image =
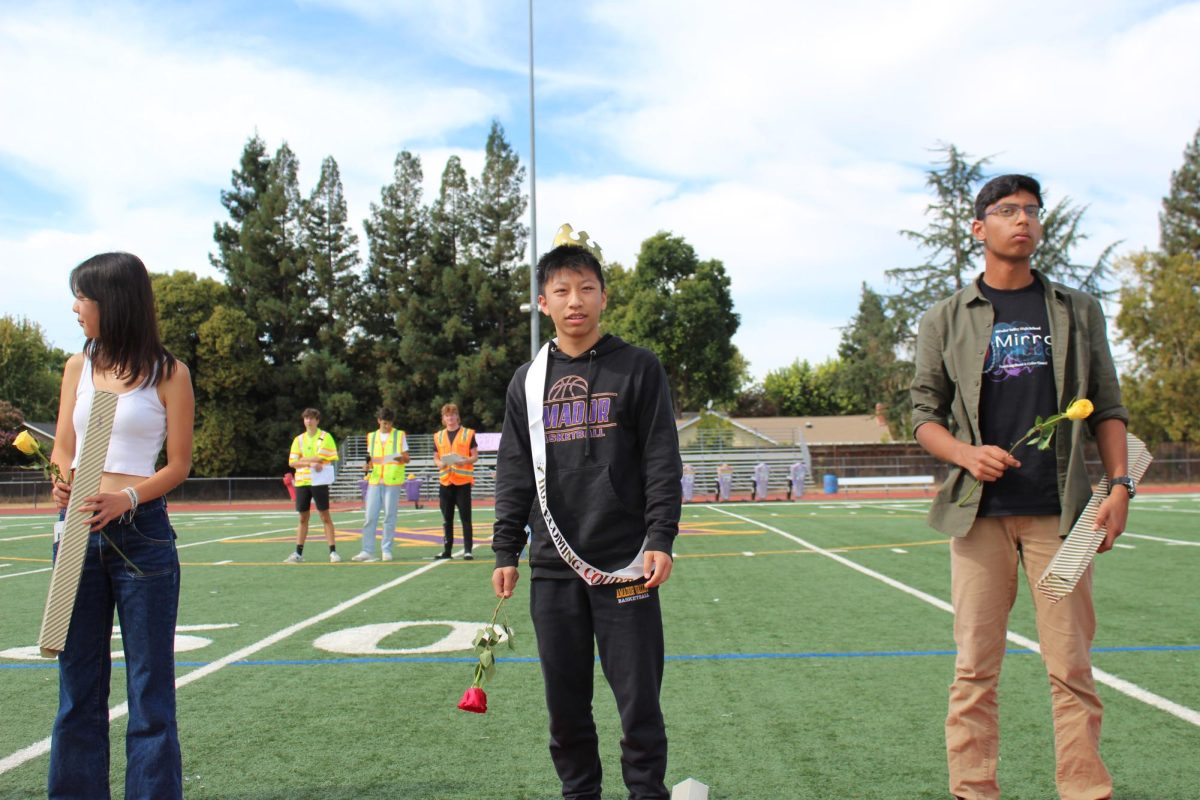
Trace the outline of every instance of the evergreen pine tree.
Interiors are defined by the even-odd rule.
[[[253,390],[248,389],[245,399],[255,423],[257,469],[273,471],[284,467],[289,440],[297,427],[299,410],[318,401],[317,391],[299,373],[298,358],[310,348],[317,332],[311,299],[313,277],[304,248],[300,221],[302,206],[298,183],[298,160],[285,142],[272,157],[267,159],[263,142],[256,135],[245,145],[240,170],[233,174],[233,191],[222,193],[222,201],[231,214],[229,222],[216,225],[215,237],[219,252],[210,259],[226,275],[232,306],[243,312],[253,325],[253,336],[241,343],[242,348],[256,349],[267,368],[258,370]]]
[[[471,233],[469,182],[459,158],[451,155],[443,172],[439,194],[430,211],[428,247],[408,272],[404,305],[399,314],[398,335],[398,354],[404,370],[401,380],[383,387],[385,401],[404,412],[413,431],[423,431],[437,426],[440,406],[446,402],[461,402],[457,381],[457,357],[469,350],[474,332],[468,322],[469,292],[463,282],[464,262],[469,260]]]
[[[362,325],[369,338],[378,341],[395,336],[398,322],[397,313],[408,301],[404,295],[409,271],[424,252],[428,238],[428,212],[422,203],[422,189],[423,173],[419,157],[403,150],[395,159],[392,182],[381,190],[380,202],[371,204],[369,218],[364,222],[369,252],[364,292]],[[381,353],[380,357],[394,357],[395,352]]]
[[[886,276],[902,288],[892,301],[905,320],[914,321],[929,307],[963,287],[980,268],[983,247],[971,234],[971,224],[974,219],[974,198],[984,174],[987,158],[972,162],[971,157],[952,144],[940,144],[937,150],[944,155],[927,173],[926,185],[933,190],[936,199],[926,207],[929,224],[923,231],[903,230],[902,235],[916,242],[928,254],[926,263],[914,266],[886,270]]]
[[[372,392],[401,415],[397,422],[401,428],[411,427],[411,408],[410,373],[402,357],[404,313],[412,298],[413,271],[426,252],[429,235],[428,209],[423,205],[422,192],[423,171],[419,157],[407,151],[401,151],[394,160],[393,181],[382,189],[379,203],[371,203],[370,216],[364,223],[367,235],[369,254],[365,281],[363,285],[362,326],[370,349],[365,353],[375,385]]]
[[[331,424],[350,425],[373,415],[372,398],[360,389],[361,381],[355,368],[352,346],[358,324],[357,305],[360,299],[358,237],[349,226],[346,204],[337,163],[330,155],[323,162],[317,186],[303,206],[302,232],[311,286],[310,311],[315,332],[310,350],[301,356],[300,373],[303,381],[317,389],[317,405]]]
[[[450,384],[458,390],[463,416],[485,429],[498,429],[503,418],[506,386],[515,368],[528,359],[529,322],[519,307],[525,296],[529,273],[524,258],[528,230],[521,221],[528,202],[523,187],[525,171],[497,121],[493,122],[487,141],[485,164],[480,178],[471,180],[471,257],[460,266],[459,315],[465,327],[471,331],[470,348],[457,357],[457,379]]]
[[[857,314],[843,330],[838,352],[840,363],[838,379],[843,395],[851,405],[851,413],[874,414],[878,405],[882,404],[894,437],[900,437],[911,414],[908,391],[913,365],[897,356],[904,338],[904,327],[897,315],[889,310],[887,299],[863,283]]]
[[[1161,248],[1167,255],[1190,254],[1194,260],[1200,260],[1200,127],[1185,150],[1183,163],[1179,169],[1172,172],[1170,192],[1163,200],[1163,209],[1159,216]]]

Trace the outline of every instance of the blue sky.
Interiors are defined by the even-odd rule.
[[[1088,206],[1083,262],[1117,239],[1120,253],[1156,245],[1160,201],[1200,120],[1200,2],[871,2],[811,3],[620,0],[551,3],[535,0],[538,242],[543,251],[561,221],[588,230],[610,259],[632,266],[641,241],[661,229],[684,236],[702,257],[725,262],[743,325],[736,339],[757,377],[800,358],[818,362],[835,354],[840,328],[855,312],[862,282],[889,292],[885,269],[919,263],[920,255],[897,231],[924,225],[924,172],[940,140],[978,156],[992,155],[994,172],[1027,171],[1042,179],[1050,204],[1065,196]],[[70,267],[96,252],[119,248],[140,254],[154,272],[183,269],[209,275],[213,224],[225,218],[219,199],[248,137],[257,132],[272,150],[286,140],[300,158],[302,191],[310,192],[326,154],[339,160],[352,218],[360,227],[403,148],[421,155],[429,198],[451,153],[477,174],[489,124],[498,118],[527,167],[529,162],[527,18],[525,1],[315,0],[246,3],[0,2],[0,312],[38,321],[54,344],[73,351],[82,343],[65,283]]]

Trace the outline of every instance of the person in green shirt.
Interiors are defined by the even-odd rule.
[[[984,245],[984,274],[925,313],[919,326],[915,374],[911,387],[915,438],[928,452],[953,466],[931,505],[929,524],[951,537],[951,587],[957,655],[946,726],[950,791],[955,797],[982,800],[1001,797],[996,772],[999,750],[997,685],[1005,647],[1008,613],[1015,599],[1019,564],[1033,587],[1092,496],[1083,453],[1085,426],[1094,436],[1107,474],[1116,488],[1101,504],[1095,525],[1107,527],[1101,553],[1123,532],[1134,487],[1127,475],[1126,426],[1128,420],[1109,349],[1103,312],[1094,296],[1052,282],[1032,268],[1031,259],[1041,239],[1043,206],[1040,183],[1025,175],[1003,175],[985,184],[976,198],[972,235]],[[1099,752],[1102,705],[1096,692],[1089,655],[1095,627],[1090,567],[1073,591],[1056,604],[1032,591],[1041,651],[1051,683],[1059,796],[1065,800],[1098,800],[1111,797],[1112,781]],[[1050,417],[1078,397],[1091,400],[1095,412],[1084,421],[1062,424],[1051,448],[1019,447],[1010,455],[1008,450],[1039,417]],[[983,491],[971,491],[978,480]]]

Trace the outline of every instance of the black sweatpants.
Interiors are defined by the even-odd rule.
[[[443,520],[444,552],[449,553],[453,550],[453,524],[455,507],[457,507],[463,531],[464,551],[471,554],[473,546],[473,533],[471,511],[472,484],[450,485],[439,485],[439,494],[440,508]]]
[[[643,581],[594,588],[573,575],[570,579],[535,579],[531,581],[531,606],[549,714],[551,756],[563,787],[563,797],[572,800],[601,800],[602,771],[592,710],[595,645],[598,645],[602,669],[616,699],[623,732],[621,761],[624,780],[632,800],[665,800],[670,797],[664,782],[667,760],[667,739],[659,699],[664,666],[663,628],[657,588],[646,590]]]

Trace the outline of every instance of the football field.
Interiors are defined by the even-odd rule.
[[[279,563],[291,550],[296,515],[286,512],[172,512],[183,570],[176,643],[178,702],[186,797],[254,800],[379,798],[501,800],[560,796],[548,755],[542,685],[528,609],[528,569],[508,606],[516,650],[503,650],[485,716],[460,712],[455,705],[472,676],[471,637],[492,614],[490,509],[476,508],[476,562],[429,560],[441,545],[438,511],[402,509],[395,562],[357,564],[359,511],[335,513],[343,564],[329,564],[317,524],[300,566]],[[942,726],[953,662],[947,542],[924,523],[927,500],[814,500],[685,506],[674,574],[662,591],[668,658],[662,696],[670,741],[669,786],[691,776],[709,786],[713,800],[947,797]],[[1200,790],[1200,496],[1142,494],[1134,502],[1127,532],[1113,552],[1097,557],[1095,586],[1099,623],[1094,659],[1106,712],[1103,748],[1120,800],[1197,800]],[[50,515],[0,516],[0,799],[44,797],[49,734],[57,703],[57,668],[36,655],[36,640],[49,579]],[[1038,655],[1029,592],[1023,584],[1010,620],[1010,648],[1001,682],[1002,744],[1000,771],[1006,799],[1043,800],[1056,796],[1048,684]],[[605,798],[623,798],[615,707],[597,664],[595,710],[605,765]],[[124,672],[119,631],[113,635],[113,794],[120,797],[124,762]]]

